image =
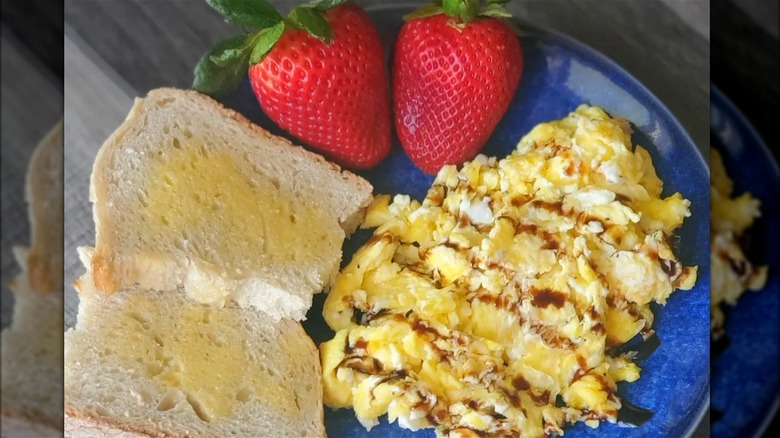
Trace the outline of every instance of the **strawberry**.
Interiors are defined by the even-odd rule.
[[[396,42],[392,76],[396,129],[403,148],[417,167],[429,174],[436,174],[444,164],[460,164],[474,157],[483,146],[505,112],[520,81],[523,59],[520,43],[511,25],[504,19],[510,17],[502,5],[509,0],[490,0],[483,7],[478,0],[445,0],[437,5],[426,6],[407,16]]]
[[[253,33],[232,38],[221,43],[204,55],[196,68],[194,89],[218,97],[236,89],[247,72],[253,90],[263,110],[275,123],[319,152],[347,167],[362,169],[373,167],[386,157],[390,150],[391,130],[388,82],[380,39],[376,28],[364,10],[347,0],[319,0],[297,7],[284,18],[265,0],[208,0],[211,5],[223,14],[228,22],[253,29]]]

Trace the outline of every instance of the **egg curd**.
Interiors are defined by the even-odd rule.
[[[663,182],[657,177],[648,152],[639,146],[632,150],[629,125],[625,120],[608,116],[601,108],[583,105],[562,120],[540,124],[524,137],[510,156],[501,160],[479,156],[459,169],[445,165],[422,203],[402,195],[377,197],[368,211],[362,227],[376,227],[373,236],[336,278],[324,307],[324,319],[337,333],[333,339],[320,345],[326,405],[335,408],[352,407],[359,421],[369,430],[383,413],[406,429],[435,428],[438,436],[547,436],[562,433],[566,424],[581,421],[594,428],[602,421],[615,422],[622,402],[616,393],[616,381],[635,381],[641,375],[631,353],[613,356],[608,352],[639,334],[652,335],[651,301],[663,304],[675,289],[691,289],[696,279],[696,267],[682,267],[667,241],[689,214],[689,202],[678,193],[661,199]]]
[[[760,217],[760,202],[747,192],[737,197],[732,198],[733,190],[733,182],[728,175],[719,152],[712,148],[711,153],[711,270],[712,274],[711,291],[711,326],[713,337],[717,339],[723,334],[724,314],[720,306],[724,303],[734,305],[740,296],[747,290],[761,290],[766,284],[768,271],[766,266],[756,267],[748,260],[743,250],[740,239],[747,228],[751,227],[755,219]]]

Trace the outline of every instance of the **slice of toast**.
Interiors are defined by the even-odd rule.
[[[288,319],[275,321],[254,309],[210,306],[189,301],[184,294],[135,288],[108,295],[95,292],[88,274],[76,283],[80,299],[78,324],[65,334],[65,433],[70,437],[318,437],[325,436],[319,359],[316,348],[299,323]]]
[[[233,301],[241,307],[255,306],[275,319],[289,317],[301,321],[311,304],[312,295],[327,287],[340,266],[342,240],[356,228],[373,196],[371,184],[324,159],[262,129],[208,97],[192,91],[157,89],[137,101],[124,122],[102,146],[94,165],[90,189],[97,231],[92,270],[96,289],[110,293],[133,286],[144,289],[173,290],[180,286],[197,302],[221,305]]]
[[[44,138],[35,149],[29,164],[26,182],[26,197],[32,233],[30,248],[14,247],[17,261],[21,268],[21,274],[10,283],[15,299],[13,325],[2,332],[1,371],[2,437],[61,437],[63,428],[62,371],[63,352],[61,338],[63,323],[63,277],[62,248],[63,224],[62,220],[63,202],[62,178],[63,152],[63,128],[61,120]]]

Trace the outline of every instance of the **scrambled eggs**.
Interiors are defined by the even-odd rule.
[[[438,436],[537,436],[561,434],[566,424],[582,421],[594,428],[602,421],[615,422],[622,403],[616,393],[616,382],[638,380],[640,372],[631,353],[611,357],[608,351],[640,334],[652,335],[651,302],[663,303],[675,289],[691,289],[696,279],[696,268],[680,265],[667,240],[689,214],[689,202],[678,193],[662,200],[662,185],[644,148],[631,149],[629,124],[595,107],[583,105],[564,119],[538,125],[520,141],[514,153],[502,160],[480,156],[460,168],[444,166],[422,203],[401,195],[376,197],[362,226],[377,227],[371,240],[358,251],[336,279],[323,309],[326,322],[338,333],[321,347],[325,403],[332,408],[353,407],[360,422],[369,430],[383,413],[407,429],[435,427]]]
[[[733,190],[733,182],[728,176],[720,154],[717,150],[711,149],[712,170],[711,177],[711,262],[712,281],[711,288],[711,325],[713,337],[718,338],[723,334],[724,314],[721,308],[721,303],[735,304],[740,295],[747,290],[761,290],[767,281],[767,266],[754,267],[746,257],[739,240],[743,232],[752,225],[755,219],[760,216],[760,202],[749,193],[745,193],[735,198],[731,198]]]

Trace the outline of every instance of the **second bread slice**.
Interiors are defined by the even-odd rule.
[[[181,294],[138,289],[123,290],[110,295],[94,292],[88,275],[76,282],[80,299],[78,325],[65,333],[65,436],[80,437],[325,437],[319,362],[316,348],[299,323],[287,319],[276,322],[254,309],[220,308],[194,303]]]
[[[95,252],[91,265],[96,289],[110,293],[132,286],[165,291],[181,287],[197,302],[221,305],[229,301],[259,308],[275,319],[287,317],[302,320],[311,304],[312,295],[328,285],[340,265],[342,240],[354,230],[371,198],[371,184],[313,154],[265,131],[207,97],[194,92],[160,88],[137,100],[126,120],[103,145],[95,161],[91,182],[91,194],[97,231]]]

